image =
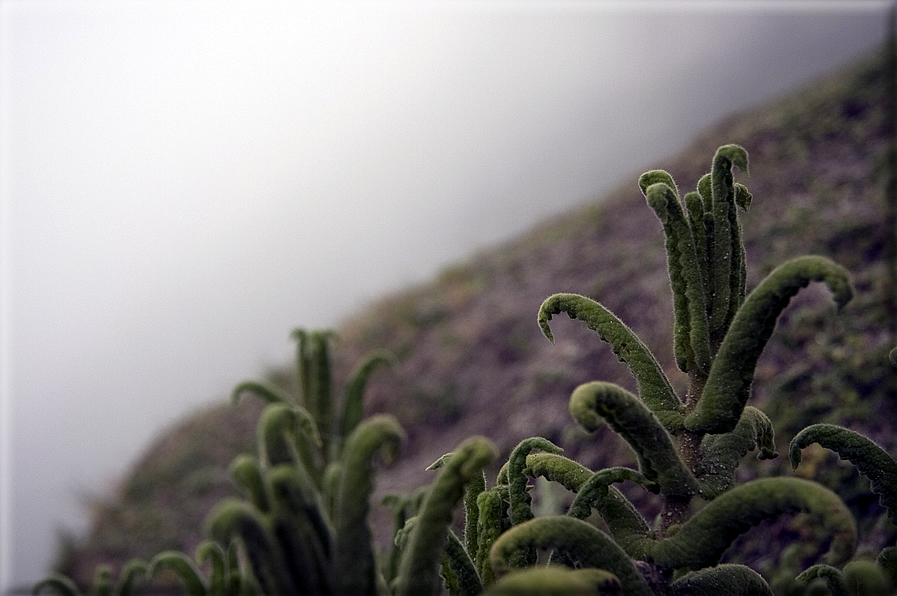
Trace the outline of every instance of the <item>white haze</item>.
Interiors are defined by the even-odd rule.
[[[445,265],[528,229],[544,218],[596,197],[681,149],[695,133],[732,111],[755,105],[840,66],[884,41],[888,2],[427,2],[423,3],[171,1],[64,2],[4,0],[0,5],[2,284],[0,591],[39,580],[53,558],[57,529],[86,530],[85,498],[107,495],[155,435],[188,412],[225,396],[234,383],[289,360],[291,328],[331,326],[385,292],[427,280]]]

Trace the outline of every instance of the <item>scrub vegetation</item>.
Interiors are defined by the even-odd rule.
[[[151,494],[165,472],[169,488],[186,476],[214,497],[196,547],[166,546],[114,569],[99,565],[91,578],[72,580],[75,557],[34,589],[42,593],[149,593],[164,586],[195,594],[473,595],[520,594],[893,594],[897,585],[897,467],[892,431],[896,371],[892,319],[894,220],[886,200],[894,149],[882,91],[888,65],[878,56],[802,95],[734,120],[722,126],[738,141],[706,152],[697,175],[689,152],[673,170],[650,170],[637,179],[638,205],[629,193],[547,226],[520,242],[443,274],[436,284],[381,303],[338,335],[353,348],[332,354],[332,332],[297,330],[295,376],[281,372],[236,386],[232,399],[255,419],[254,444],[232,456],[228,472],[237,490],[228,494],[213,465],[158,466],[160,473],[127,482],[124,493]],[[407,459],[432,475],[422,483],[385,482],[379,464]],[[524,304],[544,280],[580,283],[582,293],[561,293]],[[207,455],[186,443],[177,451],[183,461],[201,465]],[[751,170],[774,170],[746,186],[749,156]],[[776,436],[790,439],[786,458],[778,457]],[[499,308],[513,303],[530,314],[518,322],[515,309]],[[681,193],[675,180],[690,180],[693,190]],[[870,169],[861,186],[854,182],[861,167]],[[469,391],[478,373],[484,378],[480,390]],[[695,144],[704,150],[717,132]],[[146,523],[148,509],[131,522]]]

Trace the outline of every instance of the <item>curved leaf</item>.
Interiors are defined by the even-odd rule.
[[[284,560],[293,585],[301,587],[305,594],[328,594],[331,579],[331,531],[320,510],[320,504],[316,490],[302,468],[288,465],[279,465],[269,470],[266,475],[272,502],[272,523],[275,538],[284,554]]]
[[[817,522],[833,536],[827,557],[830,563],[836,565],[849,560],[855,548],[857,539],[855,523],[847,507],[835,493],[819,484],[798,478],[780,477],[755,480],[723,493],[687,521],[676,534],[655,545],[650,556],[657,565],[671,569],[684,568],[695,570],[717,564],[722,554],[737,537],[762,521],[784,514],[802,512],[812,514]]]
[[[69,578],[61,574],[53,572],[33,586],[31,594],[36,596],[46,589],[52,590],[57,594],[61,596],[83,596],[77,585]]]
[[[894,593],[887,573],[880,565],[873,561],[859,559],[849,562],[840,570],[829,565],[816,565],[807,569],[796,577],[797,582],[808,583],[814,579],[821,578],[825,580],[829,591],[832,596],[849,596],[853,595],[872,596],[890,596]]]
[[[701,397],[694,411],[685,418],[685,427],[693,432],[715,434],[729,432],[735,428],[749,396],[756,363],[775,327],[777,318],[793,296],[812,281],[824,281],[829,287],[840,310],[853,296],[849,275],[845,269],[828,259],[817,256],[806,256],[793,259],[778,267],[751,292],[738,312],[723,340],[712,366]]]
[[[743,271],[743,249],[741,245],[735,206],[735,191],[732,170],[732,166],[737,166],[746,173],[748,168],[748,156],[746,151],[738,145],[724,145],[717,150],[712,163],[711,174],[711,185],[713,226],[711,268],[711,282],[710,325],[714,333],[722,334],[728,326],[728,318],[734,310],[729,303],[735,299],[732,295],[733,277],[739,276],[739,265]]]
[[[111,566],[105,564],[97,566],[90,591],[88,592],[88,596],[112,596],[113,590],[112,591]]]
[[[858,559],[846,564],[842,571],[844,581],[853,594],[867,596],[894,596],[894,591],[884,570],[873,561]]]
[[[671,174],[664,170],[659,169],[646,172],[639,177],[638,181],[638,185],[642,193],[646,194],[647,188],[655,184],[665,184],[672,192],[675,199],[679,201],[679,193],[678,188]]]
[[[396,596],[409,596],[436,593],[438,585],[438,567],[455,507],[462,499],[465,485],[482,472],[483,467],[489,464],[497,455],[496,447],[489,440],[482,437],[473,437],[463,442],[455,449],[447,462],[439,471],[424,501],[401,562],[395,592]]]
[[[526,459],[532,450],[537,449],[550,453],[559,453],[561,449],[546,439],[539,437],[531,437],[520,442],[512,452],[507,463],[507,477],[509,490],[510,518],[512,525],[516,525],[534,517],[531,507],[532,500],[528,488],[528,479],[524,471],[526,467]],[[536,562],[536,551],[521,552],[522,559],[517,566],[529,566]]]
[[[491,566],[498,577],[512,570],[509,563],[519,551],[532,548],[555,549],[582,567],[592,567],[605,570],[618,577],[626,595],[649,596],[653,593],[627,554],[607,535],[588,523],[570,516],[550,516],[536,518],[511,528],[500,536],[491,549],[490,558]]]
[[[234,459],[230,466],[230,473],[238,485],[246,491],[251,503],[262,512],[266,512],[270,510],[270,505],[265,487],[260,465],[258,461],[255,457],[248,454],[241,454]]]
[[[205,540],[196,547],[194,553],[194,557],[197,563],[201,565],[208,563],[210,568],[210,573],[208,591],[209,596],[226,596],[230,571],[227,555],[219,543],[211,540]]]
[[[668,266],[674,303],[674,352],[679,369],[687,373],[696,366],[706,374],[710,367],[711,357],[708,324],[703,280],[694,235],[673,188],[666,183],[658,182],[642,188],[648,202],[662,223],[666,238]]]
[[[849,596],[846,584],[840,570],[830,565],[824,564],[818,564],[810,567],[796,576],[795,581],[805,584],[807,584],[816,579],[824,579],[831,596]]]
[[[275,543],[269,521],[258,510],[247,503],[233,498],[226,498],[215,506],[206,518],[207,533],[215,540],[223,544],[229,544],[233,538],[238,537],[242,540],[254,576],[264,594],[290,595],[299,593],[291,584],[285,571],[286,565],[281,552]]]
[[[484,585],[488,585],[494,581],[495,577],[489,561],[489,554],[492,546],[501,534],[511,527],[509,513],[508,488],[507,484],[502,484],[481,493],[478,498],[478,519],[477,523],[478,533],[477,559],[476,564],[479,575]]]
[[[569,509],[567,515],[581,519],[586,519],[591,513],[592,506],[597,502],[607,498],[611,484],[626,481],[632,481],[648,489],[656,491],[657,486],[652,483],[643,475],[637,471],[622,467],[613,467],[595,472],[581,487]]]
[[[478,543],[478,523],[479,513],[478,498],[481,493],[486,490],[486,481],[485,472],[473,476],[465,486],[463,502],[465,510],[464,545],[466,550],[475,561],[477,557]],[[434,470],[443,467],[453,453],[449,453],[442,456],[426,470]]]
[[[759,573],[748,567],[736,564],[723,564],[718,566],[688,573],[671,584],[669,596],[719,596],[723,594],[727,596],[773,596],[772,589]]]
[[[814,424],[802,430],[792,439],[789,449],[789,457],[793,468],[797,468],[801,460],[801,450],[811,444],[816,443],[825,448],[836,452],[840,458],[851,462],[863,476],[869,479],[872,491],[880,496],[880,502],[887,509],[888,517],[897,524],[897,461],[870,439],[860,433],[832,424]]]
[[[619,595],[623,594],[619,579],[609,572],[596,569],[571,569],[560,566],[548,566],[546,567],[534,567],[508,573],[484,592],[482,596],[586,596]]]
[[[314,423],[307,411],[300,407],[288,404],[276,403],[268,406],[262,411],[257,427],[259,454],[263,462],[269,466],[285,463],[304,463],[311,473],[317,467],[311,459],[311,454],[304,446],[304,438],[300,438],[299,430],[315,446],[321,446],[321,440]]]
[[[405,529],[410,519],[416,516],[425,493],[426,486],[421,486],[409,495],[400,495],[393,493],[386,494],[380,503],[392,511],[393,544],[381,568],[384,579],[389,586],[397,576],[402,551],[407,541],[404,539]]]
[[[697,493],[697,484],[694,477],[681,460],[669,435],[657,419],[636,396],[615,384],[603,382],[592,382],[578,386],[571,396],[569,407],[572,417],[590,432],[599,428],[603,419],[630,444],[638,457],[640,470],[648,480],[658,482],[662,495],[688,496]]]
[[[294,400],[287,392],[272,383],[265,381],[244,381],[236,386],[233,390],[231,396],[232,402],[236,404],[244,393],[251,393],[259,397],[269,403],[278,403],[293,404]]]
[[[368,355],[351,374],[340,422],[340,440],[344,441],[364,418],[363,398],[368,381],[373,373],[381,366],[394,364],[395,360],[391,353],[384,351],[375,351]]]
[[[482,592],[483,586],[470,555],[454,532],[449,529],[445,546],[445,554],[443,562],[443,572],[450,577],[453,587],[450,591],[453,595],[464,596],[477,596]],[[447,584],[450,579],[446,578]]]
[[[539,311],[538,320],[540,326],[547,339],[554,341],[548,324],[552,316],[564,312],[571,318],[581,320],[598,333],[601,340],[607,342],[620,360],[628,365],[630,371],[635,378],[640,399],[651,409],[665,427],[674,433],[681,428],[684,409],[656,358],[633,332],[613,314],[597,302],[584,296],[573,294],[555,294],[544,301]]]
[[[572,492],[578,492],[581,486],[592,476],[594,472],[577,462],[558,454],[552,453],[530,453],[526,459],[526,467],[523,472],[532,477],[543,477],[551,481],[558,482]]]
[[[144,559],[135,558],[127,561],[120,573],[118,585],[115,592],[119,596],[131,596],[139,592],[139,586],[148,580],[147,574],[148,568],[148,564]]]
[[[178,551],[165,551],[158,554],[150,561],[147,573],[151,578],[161,569],[169,569],[175,572],[182,580],[190,596],[205,596],[208,592],[208,587],[197,566],[189,557]]]
[[[531,509],[531,498],[527,489],[527,477],[524,471],[527,465],[526,458],[536,448],[548,453],[557,453],[563,450],[546,439],[539,437],[531,437],[520,442],[514,449],[509,457],[507,474],[509,490],[510,513],[511,523],[515,525],[533,518],[534,514]]]
[[[347,440],[343,453],[343,467],[336,502],[334,521],[335,525],[334,556],[334,581],[336,594],[350,596],[372,595],[376,593],[376,564],[373,549],[371,530],[368,523],[369,497],[374,488],[374,455],[380,451],[387,462],[392,461],[397,455],[406,435],[394,417],[387,415],[378,415],[367,419],[357,426]]]
[[[711,173],[708,172],[700,177],[696,186],[697,192],[702,201],[704,213],[708,215],[712,224],[712,211],[713,207],[712,186],[712,178]],[[712,229],[712,225],[709,227]]]
[[[596,509],[607,525],[616,543],[633,558],[644,558],[654,541],[650,534],[650,529],[645,519],[629,500],[613,486],[608,486],[604,494],[596,494],[590,504],[592,508]],[[540,476],[559,483],[569,490],[577,493],[595,473],[574,461],[559,455],[544,453],[528,455],[526,473],[532,476]],[[584,519],[580,510],[570,508],[567,515]]]

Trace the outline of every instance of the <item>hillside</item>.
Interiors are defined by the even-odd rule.
[[[754,193],[753,209],[742,217],[748,259],[749,287],[785,259],[808,253],[828,256],[851,270],[859,296],[837,317],[824,289],[810,287],[789,306],[758,365],[753,400],[776,420],[779,449],[806,423],[837,420],[874,437],[891,453],[897,453],[897,377],[888,367],[886,353],[897,341],[895,334],[895,228],[893,123],[888,69],[878,55],[775,102],[731,117],[703,133],[687,150],[660,163],[633,164],[633,172],[621,172],[621,187],[601,200],[553,220],[514,241],[479,254],[442,272],[433,282],[383,299],[341,325],[333,352],[339,382],[368,350],[384,348],[398,356],[397,365],[374,375],[367,397],[367,413],[388,412],[396,415],[410,436],[402,459],[379,475],[379,491],[408,491],[429,481],[427,466],[469,434],[490,436],[505,454],[521,439],[538,434],[550,439],[587,465],[634,462],[627,446],[602,431],[591,437],[575,428],[567,412],[567,399],[576,385],[599,378],[635,388],[626,369],[591,331],[563,317],[553,320],[554,345],[542,336],[534,318],[544,297],[563,290],[591,295],[620,317],[654,350],[674,383],[685,381],[672,362],[670,297],[661,226],[635,185],[639,172],[656,167],[668,170],[684,190],[692,189],[720,144],[738,143],[750,152],[750,176],[735,174]],[[113,500],[95,504],[93,530],[85,539],[64,545],[58,569],[84,581],[98,562],[118,563],[133,556],[148,557],[168,547],[190,552],[199,538],[203,515],[218,498],[233,491],[225,469],[235,454],[254,448],[254,422],[261,405],[249,400],[234,408],[222,396],[221,403],[183,422],[151,446]],[[271,378],[291,389],[290,367],[271,371]],[[753,473],[765,474],[786,463],[778,460]],[[859,496],[855,507],[876,507]],[[850,480],[832,473],[833,482]]]

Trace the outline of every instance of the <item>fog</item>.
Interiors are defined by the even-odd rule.
[[[454,261],[527,230],[545,218],[597,197],[683,148],[696,133],[733,111],[759,104],[863,55],[885,39],[890,2],[488,2],[210,2],[186,1],[55,2],[6,0],[0,3],[0,206],[0,301],[0,591],[37,581],[52,563],[58,530],[83,534],[88,524],[87,499],[109,494],[154,436],[193,409],[224,398],[234,384],[291,358],[290,329],[333,326],[384,293],[425,281]]]

